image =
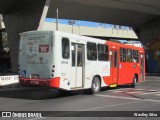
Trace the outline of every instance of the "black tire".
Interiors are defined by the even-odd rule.
[[[95,94],[99,92],[101,87],[100,79],[98,77],[94,77],[92,81],[91,87],[88,91],[89,94]]]
[[[132,85],[131,83],[131,88],[135,88],[137,80],[136,76],[134,74]]]

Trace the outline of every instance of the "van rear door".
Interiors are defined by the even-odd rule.
[[[33,33],[35,32],[28,33],[21,36],[20,51],[19,59],[20,71],[20,75],[21,77],[32,78],[50,78],[51,76],[51,68],[53,52],[52,51],[52,35],[49,31],[48,33],[46,32],[37,31],[37,32]]]

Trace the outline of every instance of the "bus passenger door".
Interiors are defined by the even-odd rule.
[[[71,88],[80,87],[84,86],[83,85],[83,74],[84,58],[84,52],[85,54],[84,49],[84,45],[73,43],[72,42],[71,48],[72,52],[71,50],[72,54],[72,58],[71,61],[72,59],[71,77],[72,81],[71,79]]]
[[[111,74],[112,84],[117,84],[118,82],[118,50],[110,50],[110,54],[111,66]]]
[[[140,56],[140,77],[141,81],[144,81],[145,79],[145,58],[144,54],[141,53]]]

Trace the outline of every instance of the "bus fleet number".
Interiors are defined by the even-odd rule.
[[[49,50],[49,45],[39,45],[39,53],[47,53]]]

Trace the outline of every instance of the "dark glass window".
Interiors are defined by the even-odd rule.
[[[126,49],[124,48],[120,48],[120,62],[126,62]]]
[[[97,50],[96,43],[94,43],[88,42],[87,45],[87,58],[88,60],[92,60],[96,61],[97,59]]]
[[[77,53],[78,51],[77,56],[77,65],[78,67],[82,67],[82,58],[83,46],[82,45],[78,45],[78,46],[77,50],[78,49]]]
[[[114,54],[114,67],[117,67],[118,65],[118,56],[117,58],[118,54],[117,56],[117,51],[115,51]]]
[[[70,50],[69,45],[69,39],[67,38],[62,38],[62,57],[65,59],[69,59],[70,55],[70,53],[69,50],[70,52],[69,48]]]
[[[127,62],[132,62],[133,61],[132,54],[132,50],[131,49],[127,49]]]
[[[73,68],[75,65],[75,61],[76,49],[75,44],[72,43],[72,64]]]
[[[139,62],[138,55],[138,50],[133,50],[133,62],[139,63],[137,62]]]
[[[108,61],[108,46],[102,44],[98,44],[98,60],[101,61]]]

